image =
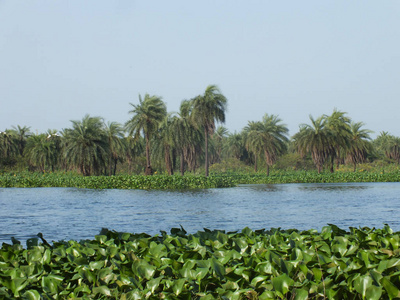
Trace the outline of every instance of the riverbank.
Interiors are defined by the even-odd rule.
[[[45,295],[50,298],[72,298],[76,297],[130,299],[274,299],[278,298],[295,299],[325,298],[346,299],[392,299],[400,296],[398,270],[400,264],[399,253],[400,234],[386,225],[382,229],[352,228],[346,231],[334,225],[322,227],[321,233],[314,230],[303,231],[274,229],[253,231],[246,227],[240,232],[230,233],[206,230],[188,235],[183,228],[173,228],[170,234],[163,232],[159,235],[121,233],[104,229],[92,240],[55,242],[51,245],[47,241],[36,238],[28,240],[26,248],[14,241],[14,245],[3,244],[0,251],[0,295],[6,298],[21,297],[28,299],[38,299]]]

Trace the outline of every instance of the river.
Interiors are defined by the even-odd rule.
[[[242,230],[246,226],[254,230],[265,228],[278,228],[287,229],[294,228],[302,230],[313,229],[321,230],[328,222],[348,231],[348,227],[371,227],[382,228],[386,222],[393,230],[400,231],[400,183],[341,183],[339,184],[288,184],[266,185],[243,185],[232,188],[178,191],[136,190],[99,190],[68,188],[0,188],[0,243],[11,243],[12,236],[23,242],[41,232],[48,241],[92,239],[103,227],[112,230],[136,233],[144,232],[153,235],[163,231],[170,232],[170,228],[182,226],[189,234],[205,228],[232,231]]]

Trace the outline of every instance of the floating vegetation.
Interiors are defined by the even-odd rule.
[[[286,171],[284,172],[277,172],[269,176],[261,173],[251,173],[247,174],[235,173],[215,174],[209,177],[188,175],[183,176],[177,175],[170,176],[166,175],[147,176],[141,175],[96,176],[83,176],[59,173],[24,173],[6,174],[0,175],[0,187],[71,187],[97,189],[173,189],[220,188],[231,187],[241,184],[270,184],[293,183],[331,183],[354,182],[400,182],[400,172],[381,173],[377,172],[342,172],[317,174],[317,172],[306,172],[298,171],[290,172]]]
[[[400,233],[394,233],[388,225],[381,229],[351,228],[348,232],[333,225],[328,225],[319,232],[315,230],[302,231],[273,229],[253,231],[247,228],[235,233],[206,229],[191,235],[182,228],[173,228],[170,234],[163,232],[159,235],[121,233],[104,229],[92,240],[47,243],[40,234],[42,243],[36,238],[28,240],[26,249],[15,239],[13,245],[3,243],[0,253],[0,298],[47,299],[64,299],[68,298],[99,299],[110,297],[117,299],[330,299],[392,299],[400,297]]]
[[[81,176],[65,174],[51,174],[29,173],[24,173],[20,174],[0,175],[0,187],[71,187],[97,189],[175,189],[214,188],[231,187],[236,185],[229,177],[213,176],[208,177],[202,176],[182,176],[176,175],[172,176],[164,175],[151,176],[137,175],[103,176]]]

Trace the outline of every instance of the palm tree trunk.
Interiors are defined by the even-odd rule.
[[[170,153],[170,147],[169,145],[165,145],[164,151],[165,153],[164,155],[166,168],[169,175],[172,175],[172,167]]]
[[[182,148],[180,158],[180,172],[183,177],[184,175],[184,153]]]
[[[257,156],[255,153],[255,160],[254,167],[254,171],[257,172]]]
[[[267,176],[269,176],[270,170],[268,163],[267,166]]]
[[[206,128],[204,129],[205,133],[205,176],[208,177],[209,175],[208,157],[208,132]]]
[[[114,168],[113,173],[114,177],[116,174],[117,164],[117,160],[118,162],[117,158],[114,158]]]
[[[152,175],[153,173],[151,166],[150,153],[150,140],[149,135],[150,134],[146,133],[146,164],[145,175]]]

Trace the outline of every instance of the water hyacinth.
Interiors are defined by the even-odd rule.
[[[208,177],[197,175],[198,176],[188,175],[183,176],[175,175],[171,176],[165,175],[148,176],[138,175],[96,176],[82,176],[59,173],[34,173],[6,174],[0,175],[0,187],[70,187],[100,189],[185,189],[208,188],[221,188],[237,186],[239,184],[270,184],[293,183],[330,183],[353,182],[400,182],[400,172],[342,172],[317,174],[317,172],[304,172],[300,171],[290,172],[284,172],[277,172],[268,176],[266,174],[258,173],[247,174],[235,173],[214,174]]]
[[[82,176],[58,174],[41,174],[37,173],[31,174],[4,175],[0,176],[0,187],[71,187],[97,189],[182,189],[205,188],[212,188],[231,187],[235,185],[229,177],[181,176],[177,175],[171,176],[166,175],[148,176],[141,175],[97,176]]]
[[[13,245],[3,243],[0,253],[0,297],[7,298],[42,299],[64,299],[68,298],[101,299],[111,298],[120,299],[333,299],[394,299],[400,296],[399,286],[400,252],[399,248],[400,234],[393,232],[388,225],[381,229],[351,228],[348,232],[333,225],[328,225],[319,232],[315,230],[306,231],[273,229],[254,231],[246,227],[240,232],[228,232],[206,229],[190,235],[182,228],[173,228],[170,234],[163,232],[157,235],[121,233],[104,229],[92,240],[54,242],[52,246],[44,240],[30,239],[25,250],[16,240]]]

